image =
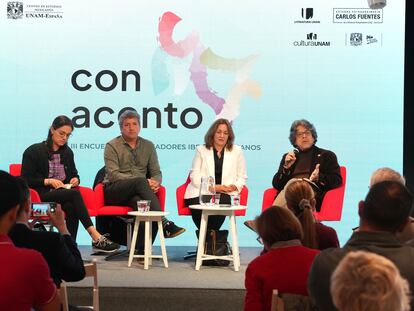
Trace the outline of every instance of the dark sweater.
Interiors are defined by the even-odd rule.
[[[316,193],[316,208],[319,212],[322,201],[326,191],[339,187],[342,183],[342,179],[340,171],[340,167],[337,161],[336,155],[331,151],[319,148],[314,145],[308,152],[313,151],[311,165],[309,172],[313,172],[317,164],[320,164],[319,175],[319,179],[316,183],[319,189],[314,189]],[[297,159],[293,165],[287,170],[283,168],[285,158],[286,154],[283,155],[278,170],[273,178],[272,184],[274,188],[278,190],[278,194],[282,190],[290,179],[291,179],[296,167],[301,160],[301,151],[296,156]]]
[[[49,161],[50,155],[45,142],[34,144],[25,150],[23,154],[21,175],[27,180],[29,187],[36,190],[40,194],[50,191],[52,188],[44,185],[44,179],[49,178]],[[74,161],[74,156],[72,150],[66,145],[59,149],[61,160],[61,162],[64,166],[66,178],[63,182],[65,184],[70,182],[73,177],[79,177]]]

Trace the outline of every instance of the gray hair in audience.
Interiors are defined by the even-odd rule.
[[[395,181],[405,185],[406,182],[404,177],[399,173],[396,171],[392,169],[387,167],[383,167],[378,169],[372,173],[370,180],[370,186],[372,186],[377,183],[384,181]]]
[[[315,128],[314,125],[307,120],[305,119],[299,119],[301,120],[297,120],[293,121],[293,122],[290,129],[289,139],[292,145],[295,146],[296,146],[296,130],[299,125],[301,125],[305,127],[306,129],[310,131],[314,139],[314,143],[318,142],[317,141],[317,133]]]
[[[126,110],[119,116],[118,120],[120,128],[122,128],[123,124],[123,123],[126,119],[135,118],[138,120],[138,124],[140,125],[140,115],[134,110]]]
[[[330,289],[333,302],[336,307],[339,311],[406,311],[410,310],[410,299],[408,282],[401,276],[399,270],[391,261],[384,257],[376,254],[362,251],[348,253],[339,264],[332,275]]]

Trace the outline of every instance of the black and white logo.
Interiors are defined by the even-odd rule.
[[[366,35],[366,40],[367,44],[371,44],[379,42],[377,41],[379,40],[372,35]]]
[[[382,45],[382,33],[370,33],[366,34],[359,32],[353,32],[355,33],[350,33],[345,35],[345,39],[346,45],[349,45],[354,47],[367,46],[374,46],[381,47]]]
[[[318,20],[314,20],[314,9],[312,8],[301,8],[300,15],[301,19],[295,20],[294,23],[320,23],[320,21]]]
[[[30,19],[53,19],[58,20],[63,18],[63,14],[64,14],[61,4],[28,4],[26,5],[25,14],[25,18]]]
[[[362,33],[351,33],[350,36],[350,45],[353,46],[358,46],[362,45],[362,37],[363,39]]]
[[[312,32],[306,34],[306,40],[298,40],[293,42],[293,46],[298,47],[309,47],[307,46],[316,47],[327,47],[331,46],[331,42],[330,41],[326,41],[318,40],[318,34]]]
[[[21,2],[8,2],[7,5],[7,15],[8,19],[21,19],[23,16],[23,3]]]
[[[383,10],[381,9],[377,10],[357,8],[333,8],[333,23],[344,23],[367,24],[372,24],[383,23]]]
[[[307,19],[305,20],[312,19],[313,15],[313,8],[302,8],[301,14],[302,18],[303,18]]]

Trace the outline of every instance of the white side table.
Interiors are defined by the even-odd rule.
[[[238,248],[237,231],[235,217],[235,211],[244,210],[248,207],[244,206],[216,206],[190,205],[189,208],[203,211],[202,212],[200,227],[199,238],[197,252],[197,256],[195,270],[199,270],[203,260],[210,259],[221,259],[226,260],[233,261],[234,269],[235,271],[239,271],[240,266],[239,247]],[[208,218],[211,215],[220,215],[229,216],[230,224],[230,230],[232,242],[232,255],[222,256],[216,256],[204,254],[204,248],[207,228]]]
[[[128,263],[128,267],[130,267],[132,262],[133,258],[144,258],[144,269],[147,270],[152,263],[152,258],[162,258],[164,263],[164,267],[168,268],[168,263],[162,224],[162,217],[168,215],[168,212],[155,211],[143,212],[134,211],[127,213],[130,215],[135,216],[135,223],[132,240]],[[134,255],[135,249],[138,233],[139,225],[141,221],[145,222],[145,238],[144,255]],[[158,233],[160,241],[162,256],[158,255],[152,255],[152,222],[157,222],[158,226]]]

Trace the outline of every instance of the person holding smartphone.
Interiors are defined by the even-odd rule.
[[[20,191],[19,207],[16,219],[16,223],[9,232],[9,236],[16,247],[28,248],[36,250],[42,254],[46,261],[49,267],[51,276],[57,287],[60,287],[62,280],[69,282],[81,281],[85,276],[84,264],[76,243],[70,235],[65,222],[65,216],[59,204],[49,203],[39,203],[46,207],[51,207],[48,209],[43,209],[50,222],[59,232],[37,231],[31,230],[31,225],[29,225],[29,221],[31,214],[31,205],[29,189],[26,182],[21,178],[16,178]]]
[[[57,311],[61,310],[61,301],[56,286],[51,278],[48,266],[45,260],[41,254],[33,249],[29,249],[16,247],[8,235],[10,230],[16,222],[16,216],[19,208],[20,192],[16,178],[5,172],[0,170],[0,188],[2,192],[0,196],[0,265],[1,269],[0,286],[0,310],[24,310],[51,311]]]
[[[71,135],[74,128],[71,120],[66,116],[61,115],[55,118],[51,126],[48,131],[48,135],[45,141],[32,145],[25,150],[23,154],[21,175],[26,179],[29,187],[35,189],[39,194],[42,201],[59,203],[66,214],[66,223],[69,231],[74,240],[76,239],[79,222],[80,221],[91,237],[93,250],[101,252],[113,252],[119,249],[119,245],[109,240],[106,236],[99,233],[94,226],[89,216],[87,209],[80,193],[76,188],[80,182],[78,173],[75,165],[73,152],[66,143]]]

